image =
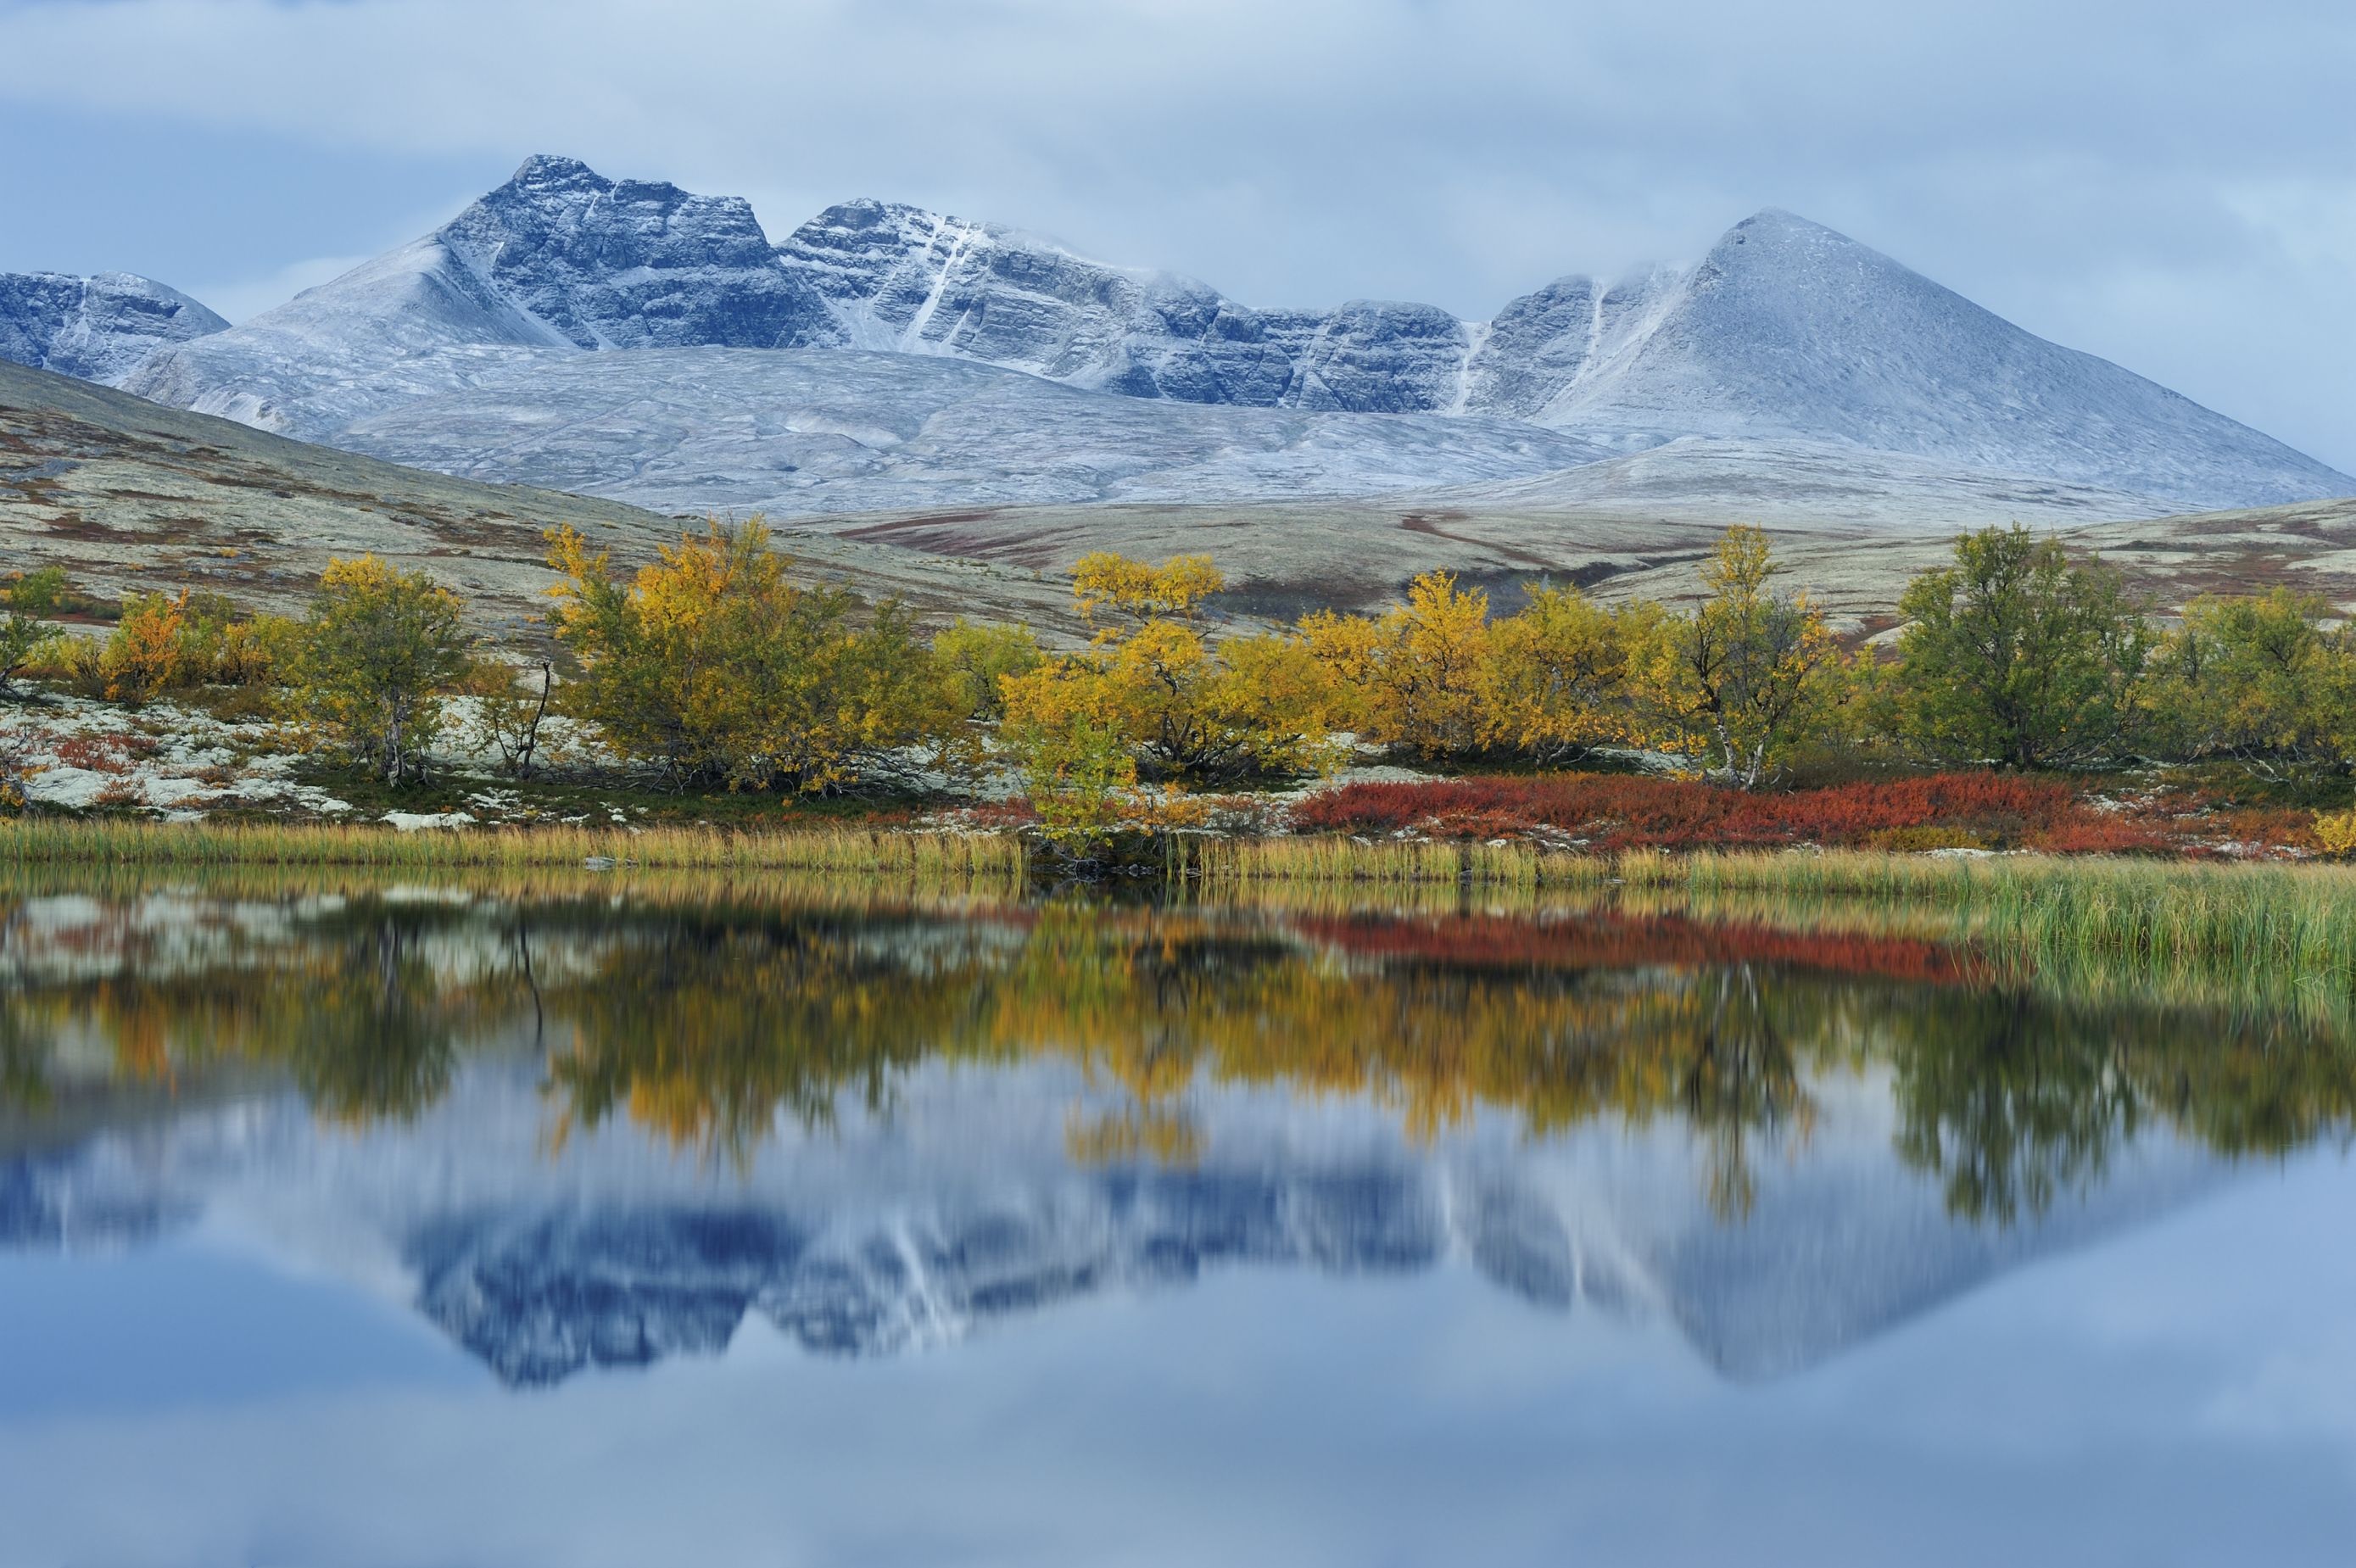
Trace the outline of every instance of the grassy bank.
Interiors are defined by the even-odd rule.
[[[1409,902],[1464,893],[1492,902],[1536,904],[1589,895],[1609,887],[1673,895],[1700,909],[1734,903],[1804,917],[1810,908],[1839,904],[1853,912],[1905,911],[1954,936],[2045,963],[2088,955],[2158,965],[2229,964],[2356,980],[2356,868],[2270,864],[2217,864],[2081,857],[1936,858],[1869,852],[1708,852],[1674,856],[1643,850],[1608,859],[1485,844],[1357,843],[1345,839],[1198,840],[1183,848],[1184,871],[1205,888],[1249,891],[1260,896],[1404,895]]]
[[[1401,905],[1439,910],[1469,898],[1491,908],[1558,909],[1600,898],[1671,900],[1692,911],[1788,923],[1869,922],[1921,931],[2051,965],[2091,957],[2115,967],[2233,966],[2356,984],[2356,868],[2017,855],[1976,859],[1862,851],[1575,854],[1507,844],[1358,841],[1342,837],[1201,838],[1173,844],[1170,873],[1206,901],[1326,907]],[[842,827],[747,834],[709,827],[620,828],[568,827],[397,833],[376,826],[172,825],[108,820],[27,819],[0,825],[0,869],[75,876],[134,868],[182,870],[336,868],[416,875],[616,867],[652,872],[725,875],[786,873],[1017,894],[1028,873],[1024,844],[1013,837]]]
[[[622,866],[668,871],[750,872],[784,871],[1011,880],[1019,885],[1024,866],[1022,846],[1011,838],[979,835],[835,828],[744,834],[704,827],[613,828],[573,827],[400,832],[373,826],[161,824],[109,820],[33,819],[0,825],[0,866],[102,869],[112,867],[333,867],[428,872]]]

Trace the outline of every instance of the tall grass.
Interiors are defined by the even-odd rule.
[[[428,892],[454,902],[487,901],[534,906],[625,897],[634,905],[691,910],[744,909],[873,912],[900,910],[980,916],[1025,909],[1025,885],[1012,876],[805,870],[686,870],[622,867],[607,871],[573,867],[465,868],[425,872],[390,866],[122,863],[84,869],[0,863],[0,917],[12,899],[72,896],[120,901],[161,894],[202,901],[282,902],[319,898],[360,899]]]
[[[2054,960],[2095,955],[2164,966],[2190,962],[2288,968],[2356,978],[2356,868],[2277,864],[2218,864],[2088,858],[2007,857],[1977,861],[1848,853],[1818,855],[1703,855],[1663,862],[1654,880],[1697,894],[1726,891],[1947,907],[1964,917],[1968,933],[1994,948]]]
[[[1303,836],[1262,839],[1183,838],[1172,850],[1172,872],[1207,901],[1327,907],[1408,903],[1420,909],[1469,901],[1497,910],[1556,908],[1606,893],[1623,900],[1640,891],[1686,901],[1697,913],[1738,901],[1781,923],[1858,921],[1943,933],[2047,966],[2098,958],[2108,970],[2159,974],[2184,965],[2323,977],[2342,987],[2356,984],[2356,868],[2026,856],[1948,859],[1866,851],[1570,854],[1512,843],[1377,841]],[[676,873],[794,873],[1012,896],[1024,885],[1024,846],[1013,837],[851,828],[751,834],[708,827],[543,827],[401,834],[375,826],[165,824],[36,818],[0,824],[0,871],[87,877],[122,869],[333,868],[420,875],[615,867]]]
[[[702,827],[620,828],[548,827],[400,833],[376,826],[171,824],[33,818],[0,825],[0,867],[102,869],[119,867],[324,867],[380,869],[420,872],[611,865],[675,871],[789,871],[1021,881],[1024,858],[1018,841],[991,835],[867,830],[850,828],[753,834]]]
[[[2194,863],[2081,857],[2007,856],[1985,859],[1933,858],[1863,851],[1665,853],[1641,849],[1609,858],[1575,855],[1516,846],[1380,842],[1314,838],[1201,842],[1187,848],[1183,869],[1212,897],[1249,889],[1251,902],[1323,902],[1419,892],[1419,905],[1448,893],[1488,907],[1535,908],[1577,901],[1609,886],[1677,896],[1700,910],[1740,894],[1746,906],[1784,922],[1824,920],[1839,904],[1847,919],[1944,930],[1987,950],[2050,965],[2098,957],[2115,973],[2122,963],[2158,973],[2181,965],[2291,972],[2356,984],[2356,869],[2305,865]]]

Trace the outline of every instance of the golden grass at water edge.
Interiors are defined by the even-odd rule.
[[[748,834],[704,827],[548,827],[398,832],[380,827],[321,825],[217,825],[31,819],[0,825],[0,866],[58,868],[260,866],[377,868],[422,871],[572,867],[605,863],[651,869],[734,871],[779,870],[1001,879],[1020,883],[1024,863],[1021,844],[998,836],[841,828]]]
[[[1206,901],[1435,902],[1460,896],[1526,908],[1641,889],[1708,903],[1731,898],[1783,904],[1795,916],[1823,900],[1941,917],[1957,937],[2024,955],[2238,964],[2356,980],[2356,868],[2013,855],[1969,859],[1853,851],[1778,851],[1588,856],[1517,845],[1361,841],[1335,837],[1184,838],[1173,845],[1170,872]],[[1019,894],[1026,875],[1026,847],[1012,836],[846,827],[751,833],[705,827],[538,827],[396,832],[380,826],[166,824],[106,820],[33,818],[0,823],[0,868],[62,874],[121,868],[335,867],[423,874],[603,866],[671,872],[790,872],[850,879],[882,877]]]

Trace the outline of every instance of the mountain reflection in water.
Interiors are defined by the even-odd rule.
[[[1670,1323],[1722,1374],[1762,1380],[1817,1363],[2010,1267],[2170,1209],[2261,1156],[2344,1135],[2356,1083],[2335,1014],[2072,994],[1915,934],[1813,934],[1664,913],[1333,915],[1047,906],[805,907],[748,900],[367,892],[259,899],[20,897],[0,907],[0,1245],[70,1253],[148,1245],[186,1227],[230,1220],[290,1260],[406,1302],[512,1385],[549,1385],[587,1370],[723,1352],[755,1316],[809,1352],[858,1358],[938,1344],[1086,1296],[1178,1287],[1211,1270],[1281,1267],[1376,1276],[1464,1266],[1540,1310]]]

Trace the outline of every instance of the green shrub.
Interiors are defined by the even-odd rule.
[[[66,598],[67,578],[62,567],[51,566],[21,574],[10,584],[7,596],[11,608],[29,615],[50,615],[58,612]]]
[[[402,572],[372,555],[352,560],[331,560],[293,645],[287,703],[315,742],[338,749],[395,786],[416,778],[443,722],[443,699],[455,690],[472,668],[472,638],[462,626],[460,599],[423,571]]]

